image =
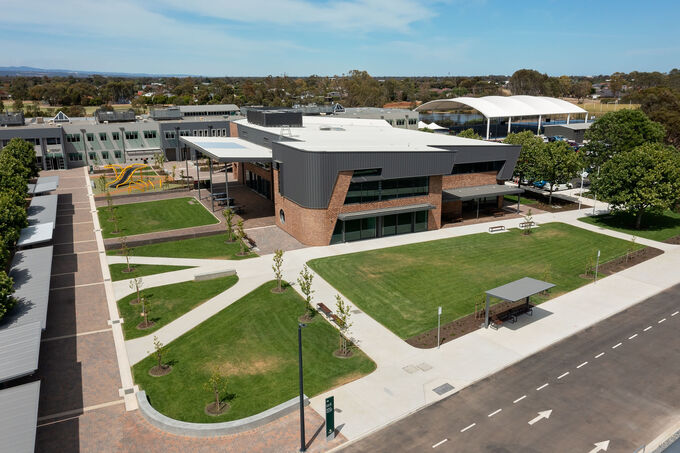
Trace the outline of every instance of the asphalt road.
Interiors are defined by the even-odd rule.
[[[631,453],[657,437],[680,419],[680,284],[641,303],[422,410],[348,446],[342,452],[520,452],[524,453],[545,452],[594,453],[600,451]]]

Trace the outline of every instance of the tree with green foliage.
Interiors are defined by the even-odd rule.
[[[340,332],[340,354],[346,357],[351,354],[350,347],[350,342],[347,337],[349,333],[349,330],[352,324],[350,319],[351,317],[351,309],[350,305],[344,302],[340,294],[336,294],[336,311],[338,320],[338,324]]]
[[[639,92],[636,96],[640,98],[641,110],[647,114],[651,120],[658,122],[664,126],[666,131],[666,141],[680,150],[680,91],[662,87],[654,87]]]
[[[132,278],[129,282],[129,288],[135,290],[137,294],[137,298],[134,300],[130,301],[131,304],[139,304],[142,300],[141,293],[141,289],[143,286],[143,281],[141,277],[134,277],[136,278]]]
[[[226,408],[226,404],[222,403],[221,395],[227,392],[227,381],[225,377],[220,374],[218,370],[214,370],[211,374],[208,380],[204,385],[205,390],[212,394],[215,401],[208,406],[214,406],[209,409],[212,414],[217,415],[221,413]]]
[[[313,274],[309,270],[307,264],[304,264],[299,276],[297,280],[300,290],[304,296],[306,304],[306,308],[307,312],[306,316],[310,318],[314,316],[315,312],[312,306],[312,300],[314,291],[315,292],[312,288]]]
[[[680,153],[674,148],[658,143],[647,143],[627,152],[617,154],[602,166],[600,174],[593,181],[593,189],[610,203],[611,210],[615,212],[625,212],[635,215],[635,228],[639,230],[642,226],[642,218],[645,213],[661,213],[680,202]]]
[[[17,204],[16,199],[10,192],[0,191],[0,241],[9,252],[19,238],[20,230],[28,225],[27,220],[27,213],[24,204]]]
[[[130,264],[130,257],[132,253],[132,249],[127,245],[127,237],[123,235],[120,239],[121,253],[125,258],[127,267],[123,272],[130,273],[134,271]]]
[[[244,228],[243,220],[239,219],[237,223],[236,232],[236,237],[240,247],[239,256],[245,256],[247,248],[246,239],[246,234]]]
[[[4,102],[3,102],[1,98],[0,101],[0,113],[3,113],[5,110]]]
[[[13,279],[9,276],[7,274],[4,269],[0,269],[0,320],[16,305],[16,300],[13,296],[14,290],[13,283]]]
[[[626,152],[646,143],[655,143],[662,142],[665,136],[665,131],[662,125],[649,119],[642,110],[623,109],[618,111],[608,113],[601,117],[586,130],[584,138],[590,142],[583,148],[588,156],[588,160],[593,167],[601,166],[616,154]]]
[[[462,131],[458,134],[456,135],[459,137],[478,140],[483,140],[483,137],[476,133],[473,128],[469,128]]]
[[[520,187],[523,179],[525,179],[530,183],[536,180],[535,176],[538,169],[538,161],[545,149],[545,144],[542,138],[529,131],[524,131],[517,133],[510,133],[503,141],[503,143],[522,146],[515,168],[514,173],[518,178],[518,187]]]
[[[547,144],[537,162],[537,172],[536,176],[549,182],[549,203],[552,204],[552,196],[555,186],[561,184],[565,184],[578,175],[584,164],[581,154],[577,152],[565,142],[561,141],[556,141]]]
[[[153,340],[154,350],[154,354],[157,360],[156,373],[162,373],[164,369],[168,366],[163,364],[162,359],[163,355],[167,352],[167,346],[162,343],[156,335],[154,335]]]
[[[37,176],[39,172],[34,145],[27,141],[19,138],[14,138],[0,151],[0,155],[10,155],[19,160],[24,167],[29,179],[30,178]]]
[[[227,243],[232,243],[234,240],[234,226],[233,222],[234,214],[233,210],[229,207],[228,207],[222,211],[222,213],[225,219],[225,224],[227,235]]]
[[[282,291],[282,273],[283,257],[284,253],[282,249],[278,249],[274,251],[273,262],[272,268],[274,272],[277,281],[277,285],[276,292],[281,293]]]

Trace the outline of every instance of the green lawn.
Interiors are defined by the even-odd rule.
[[[217,219],[194,198],[187,197],[129,204],[114,206],[121,232],[113,235],[114,223],[109,221],[109,215],[107,206],[98,208],[100,222],[104,238],[126,236],[212,224],[218,223]]]
[[[126,340],[148,335],[156,330],[181,316],[199,305],[233,286],[238,280],[238,276],[229,276],[211,280],[195,282],[189,281],[145,289],[141,288],[142,297],[150,303],[149,314],[149,321],[156,323],[151,327],[143,330],[137,329],[137,325],[143,321],[141,305],[131,305],[129,301],[137,298],[136,292],[121,299],[117,302],[120,316],[124,318],[123,329]]]
[[[520,201],[521,205],[529,205],[538,203],[538,201],[534,199],[531,199],[520,196]],[[505,195],[504,197],[504,201],[516,204],[517,202],[517,196],[509,195]]]
[[[639,231],[635,227],[635,216],[625,213],[608,214],[599,216],[583,217],[578,220],[591,224],[630,234],[636,236],[659,241],[663,241],[672,237],[680,235],[680,213],[676,213],[669,210],[665,212],[661,215],[657,214],[644,214],[642,220],[642,227]]]
[[[135,247],[133,252],[134,256],[162,257],[181,258],[194,258],[201,259],[208,258],[238,260],[258,256],[254,253],[244,256],[235,255],[240,251],[239,246],[236,242],[230,243],[225,243],[227,237],[226,233],[216,235],[173,241],[159,243]],[[115,255],[119,254],[119,250],[108,250],[107,255]]]
[[[343,294],[367,313],[405,340],[437,326],[437,306],[443,306],[442,324],[474,312],[475,302],[480,302],[485,291],[526,276],[556,283],[551,295],[568,292],[588,282],[578,275],[584,273],[589,258],[595,259],[597,250],[602,249],[601,264],[625,254],[630,243],[560,223],[550,223],[536,228],[530,236],[523,236],[519,230],[513,229],[506,233],[492,235],[485,233],[312,260],[309,265]]]
[[[298,395],[297,329],[298,319],[305,311],[305,302],[291,287],[282,294],[273,294],[270,290],[277,284],[273,281],[265,284],[169,344],[166,359],[173,367],[171,374],[156,378],[150,376],[147,371],[155,365],[155,356],[150,356],[133,366],[134,380],[147,393],[154,408],[172,418],[194,422],[219,422],[238,419],[258,413],[288,400]],[[359,350],[355,350],[353,357],[346,359],[335,358],[332,353],[339,347],[338,332],[319,314],[302,332],[305,394],[312,396],[372,372],[376,365]],[[212,395],[203,388],[213,370],[217,370],[227,378],[227,392],[233,394],[228,413],[212,418],[204,413],[204,406],[212,400]]]
[[[116,281],[156,274],[175,271],[190,268],[191,266],[154,265],[148,265],[140,264],[130,265],[134,268],[134,272],[128,273],[122,272],[127,269],[127,264],[111,264],[109,267],[112,281]]]

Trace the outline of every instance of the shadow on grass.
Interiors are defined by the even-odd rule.
[[[680,215],[674,214],[667,212],[662,214],[648,213],[643,214],[641,228],[637,231],[636,226],[636,215],[625,213],[608,214],[600,216],[592,217],[593,223],[602,226],[611,228],[631,230],[633,232],[655,231],[676,229],[680,229]]]

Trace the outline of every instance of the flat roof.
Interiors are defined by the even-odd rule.
[[[28,224],[31,225],[43,224],[51,222],[56,225],[56,216],[58,196],[57,194],[51,195],[37,196],[32,198],[29,208],[27,210],[27,216]]]
[[[407,213],[425,210],[430,210],[435,208],[433,205],[426,203],[412,205],[377,209],[338,214],[338,219],[344,221],[379,216]]]
[[[18,301],[14,308],[0,321],[0,326],[18,326],[38,321],[43,331],[46,326],[47,310],[49,298],[51,269],[53,250],[52,246],[17,251],[12,261],[9,274],[14,280],[15,297]]]
[[[272,153],[271,149],[258,145],[237,137],[211,137],[181,136],[180,141],[210,157],[220,162],[260,162],[272,160]]]
[[[19,247],[26,247],[51,241],[53,237],[54,223],[52,222],[47,222],[28,226],[28,227],[21,229],[19,239],[16,244]]]
[[[46,176],[38,178],[36,184],[29,184],[29,194],[39,194],[56,190],[59,184],[59,176]]]
[[[35,445],[40,387],[40,380],[31,383],[0,390],[0,451],[16,453],[34,453]]]
[[[487,295],[511,302],[517,301],[551,288],[555,286],[554,284],[528,277],[525,277],[520,279],[493,289],[486,291]]]
[[[0,369],[0,382],[6,381],[31,374],[38,368],[38,363],[41,335],[42,329],[38,321],[18,326],[4,329],[0,329],[0,361],[3,365]]]
[[[489,184],[491,185],[476,186],[442,190],[444,199],[465,201],[472,200],[483,197],[518,194],[524,193],[524,189],[507,185]]]
[[[473,146],[477,147],[510,146],[505,144],[464,138],[446,134],[435,134],[414,130],[392,127],[385,120],[350,118],[335,116],[303,116],[303,127],[266,127],[251,123],[245,119],[234,121],[234,123],[281,136],[281,142],[287,146],[303,150],[322,152],[381,152],[448,151],[437,147]]]
[[[233,111],[237,111],[241,109],[234,104],[210,104],[208,105],[182,105],[178,106],[181,112],[212,112]]]

